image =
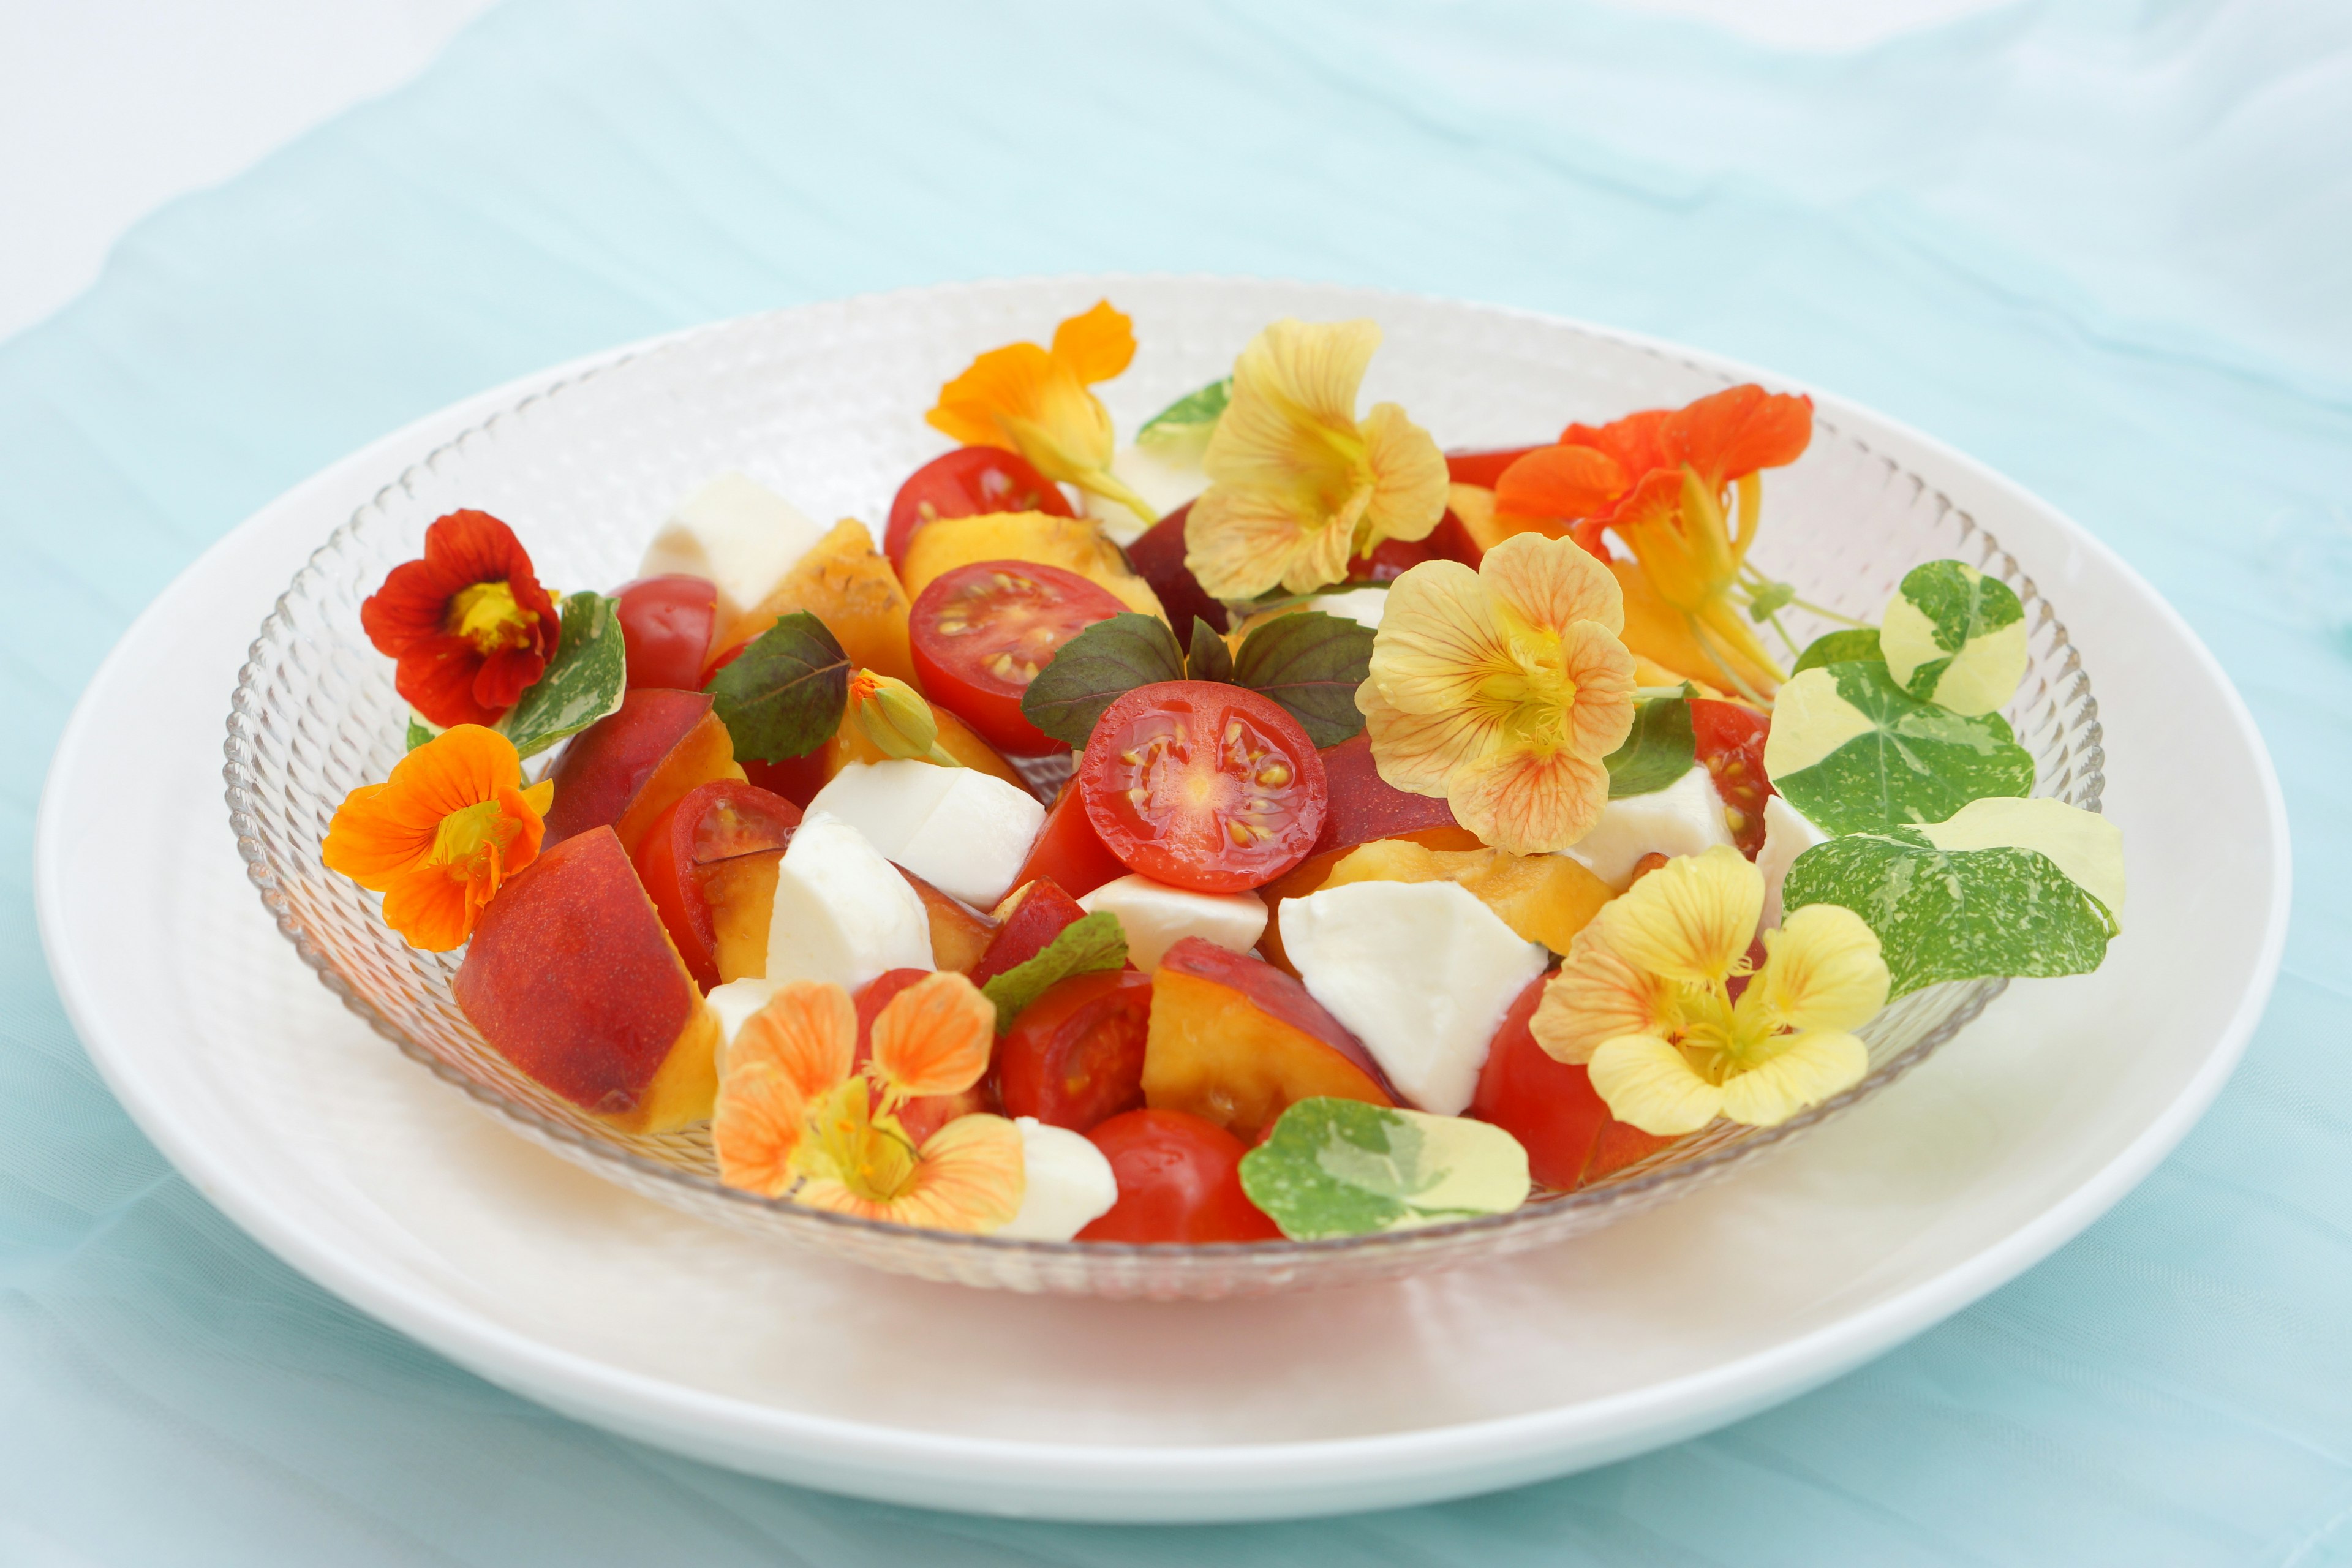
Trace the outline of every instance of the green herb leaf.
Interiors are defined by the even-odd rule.
[[[1837,663],[1854,661],[1878,662],[1883,659],[1879,633],[1875,628],[1863,627],[1833,631],[1818,637],[1801,652],[1791,670],[1791,675]]]
[[[1233,680],[1273,700],[1297,720],[1318,749],[1338,744],[1363,730],[1364,721],[1355,703],[1356,691],[1367,678],[1375,633],[1354,620],[1318,611],[1301,611],[1283,615],[1250,632],[1234,658]]]
[[[1769,582],[1751,595],[1748,609],[1751,621],[1761,624],[1797,597],[1794,584],[1784,582]]]
[[[1076,747],[1083,747],[1104,710],[1119,696],[1141,685],[1184,679],[1184,660],[1171,629],[1159,617],[1127,612],[1089,626],[1066,644],[1031,682],[1022,700],[1022,711],[1040,731]]]
[[[562,601],[558,650],[539,679],[525,689],[497,727],[513,742],[520,756],[527,758],[583,730],[618,709],[626,691],[625,640],[617,617],[618,601],[590,591],[572,594]]]
[[[1234,658],[1223,637],[1202,618],[1196,616],[1193,619],[1186,664],[1188,678],[1196,680],[1231,682],[1234,679]]]
[[[1197,458],[1202,451],[1230,400],[1232,379],[1228,376],[1195,391],[1168,406],[1139,428],[1136,445],[1168,456]]]
[[[434,726],[413,711],[408,718],[405,733],[405,750],[412,751],[428,742],[442,731],[440,727]]]
[[[2010,700],[2029,666],[2029,654],[2021,603],[2007,585],[1956,560],[1927,563],[1908,573],[1883,615],[1882,648],[1893,680],[1915,696],[1969,716],[1994,711]]]
[[[2029,795],[2036,774],[2032,755],[2015,743],[2009,725],[1996,712],[1967,717],[1914,697],[1895,683],[1884,663],[1849,661],[1806,670],[1780,688],[1764,759],[1770,782],[1790,805],[1832,836],[1946,820],[1972,799]]]
[[[1128,962],[1128,949],[1121,924],[1114,912],[1103,910],[1086,915],[1061,931],[1046,947],[1031,958],[987,981],[981,990],[997,1009],[997,1034],[1007,1033],[1019,1015],[1052,985],[1070,976],[1118,969]]]
[[[1626,741],[1604,760],[1610,777],[1609,796],[1613,799],[1649,794],[1669,787],[1689,772],[1695,762],[1695,741],[1690,703],[1685,697],[1654,698],[1640,704]]]
[[[1380,1107],[1351,1100],[1317,1097],[1297,1100],[1283,1112],[1269,1140],[1243,1156],[1240,1170],[1244,1193],[1291,1239],[1306,1240],[1402,1229],[1513,1210],[1525,1202],[1530,1185],[1527,1152],[1509,1133],[1486,1122]]]
[[[831,632],[815,615],[803,610],[782,617],[708,683],[706,689],[714,697],[714,710],[730,732],[736,759],[774,763],[813,752],[837,731],[845,710],[852,664]]]

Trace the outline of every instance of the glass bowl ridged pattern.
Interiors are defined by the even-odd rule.
[[[1517,311],[1370,290],[1239,279],[1119,276],[953,286],[782,310],[681,333],[560,380],[415,458],[328,536],[265,620],[239,677],[227,724],[227,801],[239,850],[268,910],[327,986],[406,1055],[550,1151],[678,1210],[871,1267],[971,1286],[1119,1298],[1213,1298],[1392,1279],[1563,1241],[1713,1180],[1863,1102],[1951,1039],[2004,988],[2000,980],[1940,984],[1899,1000],[1864,1028],[1872,1070],[1860,1085],[1775,1129],[1717,1125],[1574,1194],[1544,1194],[1512,1215],[1337,1241],[1175,1247],[1019,1242],[914,1230],[794,1207],[720,1186],[705,1127],[656,1137],[622,1134],[530,1081],[480,1038],[450,994],[458,958],[414,951],[380,921],[379,899],[322,868],[320,848],[333,812],[350,788],[383,780],[402,753],[406,710],[359,624],[359,605],[394,564],[419,555],[426,524],[459,506],[487,509],[516,527],[550,585],[610,587],[629,578],[652,531],[677,499],[719,470],[740,468],[821,520],[855,515],[877,529],[899,481],[945,444],[920,420],[938,387],[979,352],[1013,341],[1045,341],[1056,321],[1106,296],[1134,316],[1140,350],[1128,374],[1100,389],[1123,430],[1223,373],[1253,333],[1277,317],[1376,319],[1385,333],[1363,400],[1395,399],[1447,447],[1515,446],[1642,407],[1680,404],[1736,379],[1697,357],[1584,326]],[[1933,487],[1824,416],[1801,460],[1768,475],[1758,563],[1832,610],[1874,618],[1904,573],[1921,561],[1956,556],[2010,584],[2025,603],[2032,663],[2007,714],[2038,766],[2037,793],[2097,810],[2103,785],[2100,725],[2088,678],[2056,612],[2000,543]],[[1799,641],[1825,626],[1794,616]]]

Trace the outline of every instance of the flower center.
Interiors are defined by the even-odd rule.
[[[484,657],[528,645],[539,616],[520,605],[508,580],[472,584],[451,595],[445,618],[446,632],[467,639]]]
[[[437,826],[429,858],[431,863],[446,867],[453,880],[469,880],[481,870],[485,857],[501,854],[520,830],[521,824],[506,815],[498,801],[490,799],[446,815]]]
[[[874,1203],[888,1203],[903,1195],[912,1184],[917,1165],[916,1150],[895,1115],[873,1111],[868,1081],[863,1075],[854,1075],[819,1100],[813,1111],[814,1140],[808,1152],[808,1162],[816,1171],[831,1175],[859,1198]]]
[[[1714,1084],[1772,1059],[1788,1038],[1778,1019],[1765,1013],[1747,1011],[1734,1005],[1726,981],[1685,984],[1675,985],[1664,1006],[1671,1042],[1680,1047],[1695,1070]]]
[[[1512,747],[1546,754],[1563,749],[1568,742],[1568,719],[1577,694],[1576,683],[1565,671],[1559,636],[1538,628],[1511,627],[1506,661],[1478,682],[1475,700],[1500,714],[1504,737]]]

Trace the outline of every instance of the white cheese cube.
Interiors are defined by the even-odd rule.
[[[903,876],[854,826],[813,809],[795,831],[779,864],[778,887],[771,919],[766,979],[772,985],[802,979],[833,983],[853,992],[889,969],[934,967],[928,917],[921,900]]]
[[[1307,599],[1300,607],[1307,610],[1322,612],[1354,621],[1366,627],[1378,630],[1388,602],[1389,590],[1383,587],[1363,586],[1335,593],[1318,595]]]
[[[985,910],[1004,897],[1045,821],[1045,810],[1027,791],[969,768],[941,766],[918,759],[848,764],[821,789],[810,804],[810,811],[830,813],[857,829],[882,855],[956,898]]]
[[[1711,847],[1734,843],[1721,800],[1705,766],[1696,764],[1672,785],[1652,793],[1609,801],[1594,826],[1578,843],[1562,851],[1620,892],[1630,885],[1635,865],[1647,854],[1657,853],[1671,858],[1700,854]]]
[[[1107,910],[1118,916],[1126,938],[1130,962],[1149,973],[1171,947],[1184,937],[1198,936],[1232,952],[1244,952],[1255,944],[1267,924],[1267,908],[1257,893],[1208,894],[1178,889],[1140,875],[1126,875],[1098,888],[1076,900],[1087,913]]]
[[[777,495],[740,473],[730,471],[709,482],[679,502],[648,547],[639,569],[640,577],[680,573],[706,578],[717,587],[718,624],[722,633],[735,619],[757,605],[827,531]]]
[[[744,978],[717,985],[704,998],[719,1024],[720,1037],[715,1055],[716,1069],[723,1079],[729,1052],[745,1023],[764,1007],[781,987],[781,983],[757,978]]]
[[[1520,938],[1478,898],[1455,883],[1369,881],[1340,886],[1284,902],[1279,918],[1283,946],[1312,995],[1360,1037],[1398,1090],[1420,1110],[1442,1115],[1457,1115],[1469,1105],[1493,1038],[1512,1002],[1549,965],[1546,949]]]
[[[1023,1137],[1025,1183],[1022,1205],[1014,1218],[992,1234],[1015,1240],[1069,1241],[1087,1224],[1109,1210],[1118,1198],[1116,1179],[1108,1157],[1084,1135],[1026,1117],[1014,1119]]]
[[[1828,836],[1776,794],[1767,799],[1763,813],[1766,835],[1755,864],[1765,879],[1766,891],[1759,930],[1776,929],[1782,923],[1782,894],[1784,881],[1793,861],[1807,849],[1826,841]]]
[[[1207,476],[1192,458],[1127,445],[1115,452],[1110,472],[1156,510],[1153,518],[1139,519],[1124,504],[1087,492],[1081,492],[1081,510],[1101,524],[1104,532],[1122,546],[1129,545],[1160,518],[1198,497],[1208,486]]]

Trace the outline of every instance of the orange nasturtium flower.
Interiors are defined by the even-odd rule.
[[[493,724],[541,674],[560,642],[561,622],[552,599],[538,581],[530,557],[507,524],[485,512],[467,510],[444,515],[426,529],[424,558],[398,565],[361,608],[362,623],[376,649],[397,661],[395,686],[402,698],[434,725]]]
[[[1369,554],[1383,541],[1424,539],[1444,517],[1448,493],[1447,466],[1434,440],[1392,403],[1376,404],[1360,423],[1355,413],[1359,387],[1381,340],[1380,327],[1368,320],[1313,324],[1285,319],[1257,333],[1237,359],[1229,398],[1202,459],[1210,488],[1193,502],[1186,522],[1186,564],[1210,596],[1227,601],[1247,600],[1278,586],[1292,594],[1307,594],[1346,578],[1350,559]]]
[[[974,1112],[951,1120],[917,1147],[896,1113],[911,1098],[967,1090],[985,1070],[994,1039],[995,1008],[965,976],[945,970],[929,975],[896,995],[872,1022],[870,1056],[861,1070],[856,1063],[856,1013],[849,994],[837,985],[807,980],[788,984],[741,1027],[729,1051],[712,1129],[722,1182],[734,1187],[814,1207],[916,1226],[986,1234],[1013,1219],[1026,1190],[1023,1139],[1014,1123],[1000,1116]]]
[[[1110,472],[1117,439],[1109,413],[1087,387],[1124,373],[1137,349],[1129,318],[1103,300],[1087,311],[1058,324],[1050,349],[1023,342],[984,353],[940,391],[937,404],[924,417],[933,427],[967,446],[986,446],[1016,452],[1047,479],[1071,484],[1126,506],[1147,524],[1158,521],[1158,511]]]
[[[411,752],[394,767],[387,783],[353,789],[335,814],[322,847],[322,861],[330,868],[383,896],[383,920],[419,950],[444,952],[464,944],[504,880],[534,861],[543,840],[543,816],[552,797],[551,780],[523,789],[519,754],[505,735],[471,724],[453,727]]]
[[[1433,561],[1414,566],[1393,582],[1356,703],[1365,719],[1380,777],[1398,789],[1447,799],[1457,820],[1490,847],[1522,855],[1566,848],[1590,831],[1609,798],[1605,757],[1623,742],[1633,721],[1633,662],[1618,636],[1622,625],[1619,586],[1607,569],[1573,542],[1522,533],[1488,550],[1476,571],[1454,561]]]
[[[1767,583],[1745,563],[1759,523],[1760,469],[1791,463],[1807,448],[1811,432],[1811,401],[1746,384],[1699,399],[1679,410],[1648,410],[1598,427],[1571,424],[1558,445],[1529,453],[1500,476],[1495,500],[1498,517],[1523,529],[1574,537],[1605,561],[1609,553],[1601,536],[1612,532],[1632,551],[1639,568],[1618,563],[1616,573],[1624,592],[1628,645],[1638,653],[1685,674],[1727,684],[1755,700],[1768,699],[1783,677],[1757,637],[1748,606]]]

